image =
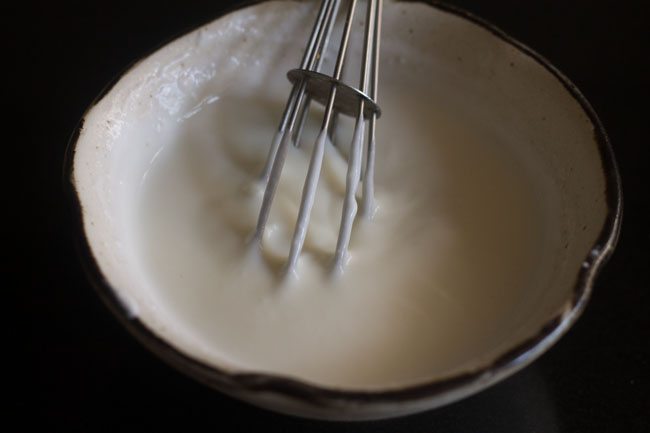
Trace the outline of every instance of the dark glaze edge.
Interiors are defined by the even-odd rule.
[[[84,231],[82,208],[73,180],[73,163],[76,144],[86,115],[113,87],[121,78],[141,61],[134,62],[107,85],[84,113],[69,140],[64,161],[63,184],[75,225],[75,241],[85,271],[103,302],[136,339],[166,362],[199,381],[232,394],[261,393],[275,393],[319,407],[341,408],[346,403],[402,403],[436,397],[448,391],[477,385],[482,378],[511,374],[527,365],[544,352],[574,323],[583,311],[592,291],[594,280],[613,251],[619,235],[622,216],[622,194],[620,177],[608,137],[598,117],[587,100],[571,81],[541,55],[509,36],[492,24],[460,8],[435,0],[420,0],[424,3],[473,22],[530,57],[553,74],[580,105],[591,121],[600,153],[606,184],[605,196],[608,212],[600,234],[581,267],[574,284],[573,297],[561,312],[543,326],[537,334],[529,338],[481,368],[419,385],[381,391],[347,390],[323,387],[280,375],[229,372],[209,365],[185,355],[155,334],[136,317],[132,317],[102,273],[93,255]],[[254,0],[244,2],[224,12],[221,16],[260,2]],[[151,51],[145,58],[176,38],[172,38]]]

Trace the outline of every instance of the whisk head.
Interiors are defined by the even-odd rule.
[[[315,101],[325,107],[320,130],[313,149],[307,174],[303,188],[299,210],[286,267],[288,272],[294,271],[304,244],[322,165],[327,138],[334,128],[336,116],[340,114],[350,116],[356,119],[348,160],[345,195],[334,260],[335,269],[341,270],[347,261],[350,237],[358,206],[355,195],[362,177],[362,157],[365,149],[366,162],[363,177],[362,214],[370,217],[375,210],[374,197],[375,136],[376,122],[381,113],[376,101],[377,96],[379,49],[381,26],[382,0],[367,0],[366,7],[363,53],[358,87],[353,87],[343,82],[342,77],[358,0],[348,0],[334,68],[331,75],[322,70],[322,63],[340,8],[341,0],[322,0],[320,7],[299,68],[289,71],[287,75],[293,86],[279,126],[270,148],[261,177],[265,190],[254,237],[258,240],[262,239],[290,143],[298,145],[310,104]]]

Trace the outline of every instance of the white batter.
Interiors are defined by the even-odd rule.
[[[175,62],[157,67],[158,74],[177,74],[176,84],[161,85],[150,97],[165,111],[155,128],[124,135],[136,145],[160,146],[142,178],[132,228],[136,241],[135,255],[161,317],[148,325],[184,351],[214,365],[238,370],[277,373],[328,386],[366,389],[415,383],[461,370],[481,356],[492,355],[512,326],[520,304],[531,298],[527,286],[542,230],[535,188],[516,152],[502,142],[491,125],[478,122],[470,111],[449,100],[442,100],[430,84],[437,70],[425,53],[409,51],[408,41],[391,40],[391,31],[406,5],[386,4],[379,101],[384,113],[378,123],[376,190],[378,209],[373,220],[356,219],[350,246],[350,260],[341,278],[330,278],[329,271],[340,223],[351,122],[345,121],[336,140],[344,156],[329,143],[307,238],[297,269],[297,278],[283,283],[280,271],[287,255],[308,162],[322,111],[317,109],[304,136],[303,146],[289,151],[261,250],[247,243],[255,225],[263,191],[257,182],[290,88],[284,72],[297,66],[317,5],[288,2],[292,11],[261,6],[262,16],[242,11],[217,31],[203,30],[184,39],[197,42],[194,50],[178,50]],[[189,337],[179,339],[176,327]],[[359,48],[352,47],[352,57],[358,57]]]

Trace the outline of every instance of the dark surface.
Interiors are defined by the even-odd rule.
[[[591,303],[574,328],[553,348],[529,368],[478,395],[439,410],[397,420],[358,424],[321,423],[282,416],[250,407],[197,384],[163,364],[132,339],[102,305],[85,278],[76,255],[61,177],[66,142],[82,112],[109,80],[136,59],[168,39],[214,17],[230,2],[125,2],[97,3],[73,2],[25,3],[4,14],[9,45],[3,54],[5,73],[9,74],[5,107],[18,116],[3,119],[10,133],[3,182],[11,200],[2,217],[13,219],[2,225],[11,244],[5,246],[1,263],[6,282],[16,280],[4,309],[20,317],[7,331],[14,356],[4,356],[19,367],[5,370],[6,380],[20,379],[15,391],[4,389],[11,399],[7,412],[29,424],[36,423],[46,431],[187,430],[187,426],[215,431],[331,432],[650,432],[650,279],[648,275],[650,237],[647,184],[648,108],[648,25],[641,1],[622,3],[579,1],[542,2],[458,0],[452,2],[482,16],[548,58],[581,89],[600,117],[609,135],[621,169],[625,199],[624,222],[619,246],[597,282]]]

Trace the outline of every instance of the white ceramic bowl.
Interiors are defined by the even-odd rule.
[[[548,193],[557,198],[554,238],[548,241],[546,259],[539,262],[537,275],[545,289],[525,323],[504,338],[504,349],[489,361],[448,377],[436,378],[411,386],[381,390],[333,389],[314,385],[299,379],[249,371],[236,371],[204,363],[165,340],[153,328],[150,317],[135,305],[128,292],[140,284],[128,252],[129,239],[123,225],[125,203],[133,199],[134,182],[141,177],[156,148],[124,146],[116,138],[122,133],[120,122],[146,122],[148,110],[155,110],[160,101],[149,101],[152,88],[157,93],[173,79],[161,72],[170,69],[191,44],[210,47],[216,36],[228,31],[229,14],[175,41],[140,62],[110,86],[90,108],[69,146],[67,168],[70,174],[72,203],[79,218],[80,245],[87,268],[100,296],[131,333],[165,361],[198,380],[224,392],[266,408],[302,416],[329,419],[371,419],[391,417],[438,407],[479,391],[516,372],[546,351],[575,321],[585,307],[597,274],[616,243],[621,217],[621,194],[619,176],[606,134],[588,102],[568,79],[539,55],[486,22],[466,12],[440,3],[388,4],[383,34],[387,41],[403,38],[424,50],[436,66],[432,72],[432,86],[437,86],[442,97],[467,105],[498,130],[504,140],[518,141],[522,153],[535,162]],[[288,1],[257,4],[249,7],[262,14],[270,7],[305,8],[305,3]],[[195,61],[195,70],[212,77],[219,70],[205,58]],[[390,59],[392,43],[383,43],[384,59]],[[304,41],[301,36],[290,49],[299,52]],[[468,94],[454,93],[463,88]],[[193,63],[191,55],[183,61]]]

